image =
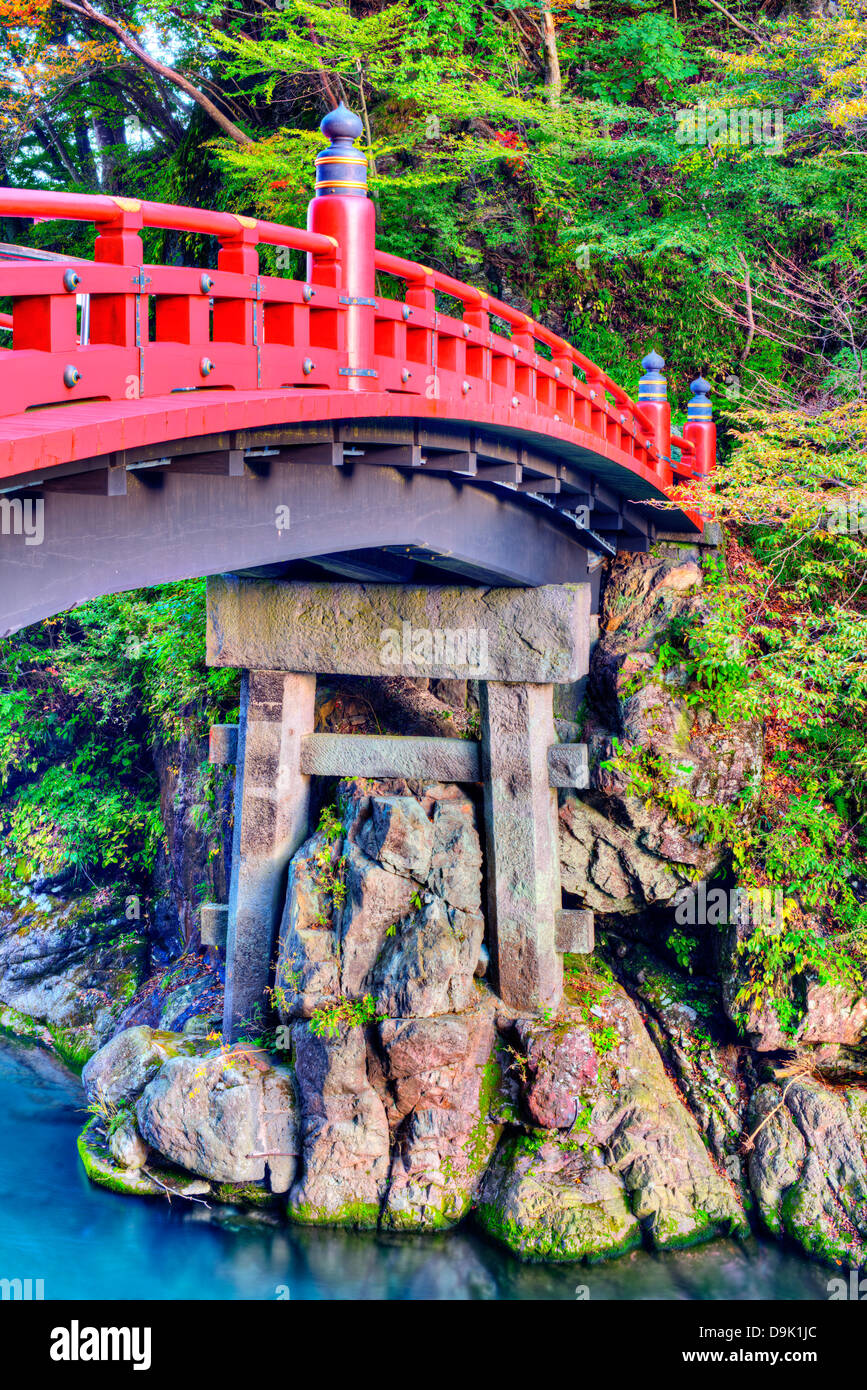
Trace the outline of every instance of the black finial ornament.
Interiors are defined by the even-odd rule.
[[[361,135],[363,128],[362,120],[341,102],[339,106],[327,114],[320,123],[320,130],[332,142],[316,159],[316,195],[334,195],[367,196],[367,158],[355,145],[355,140]]]

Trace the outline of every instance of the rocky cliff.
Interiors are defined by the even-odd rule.
[[[648,556],[619,557],[606,574],[589,679],[560,735],[588,742],[592,773],[588,792],[560,794],[560,867],[569,902],[595,912],[598,947],[593,958],[567,957],[565,998],[557,1015],[524,1016],[503,1006],[491,980],[481,893],[485,866],[478,805],[464,788],[439,784],[353,781],[319,786],[320,824],[291,862],[273,982],[274,1026],[230,1048],[219,1038],[219,963],[199,952],[185,905],[202,873],[225,877],[225,803],[207,856],[183,797],[197,785],[194,753],[164,776],[169,833],[167,932],[128,932],[118,901],[64,900],[39,884],[0,929],[0,1023],[74,1037],[87,1062],[82,1075],[92,1115],[79,1147],[92,1179],[131,1193],[275,1207],[292,1222],[402,1231],[443,1230],[468,1217],[524,1259],[601,1259],[644,1245],[663,1250],[757,1227],[794,1239],[814,1257],[860,1263],[867,1257],[867,1109],[864,1104],[867,998],[810,981],[798,1028],[783,1030],[776,1015],[741,1006],[746,928],[735,910],[696,922],[686,955],[677,904],[699,899],[707,883],[733,884],[729,847],[677,808],[708,799],[747,822],[763,755],[760,727],[722,727],[656,657],[670,625],[702,619],[705,555],[699,547],[663,544]],[[449,699],[461,699],[452,727],[472,726],[471,691],[362,688],[359,682],[321,699],[322,720],[354,710],[352,727],[396,707],[398,731],[449,727]],[[634,750],[667,768],[682,797],[664,804],[643,794],[628,770]]]

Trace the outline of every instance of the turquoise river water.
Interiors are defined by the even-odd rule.
[[[522,1264],[469,1226],[446,1235],[389,1237],[305,1229],[185,1202],[125,1197],[92,1187],[81,1168],[74,1141],[85,1120],[80,1082],[42,1048],[0,1037],[0,1279],[42,1280],[45,1299],[213,1300],[335,1299],[574,1299],[581,1285],[590,1299],[665,1300],[773,1299],[825,1301],[832,1272],[768,1241],[718,1242],[689,1252],[660,1256],[642,1252],[590,1268],[579,1265],[543,1266]]]

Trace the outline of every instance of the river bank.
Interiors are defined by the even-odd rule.
[[[825,1300],[831,1271],[773,1242],[723,1240],[685,1252],[657,1255],[639,1251],[603,1265],[544,1266],[521,1263],[467,1225],[444,1235],[389,1236],[289,1227],[279,1220],[180,1201],[138,1200],[112,1194],[89,1183],[77,1157],[75,1139],[83,1122],[84,1101],[79,1080],[39,1046],[0,1038],[0,1277],[43,1279],[46,1299],[361,1300],[573,1300],[578,1296],[596,1300]]]

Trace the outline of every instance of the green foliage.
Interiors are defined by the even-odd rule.
[[[698,946],[698,939],[688,935],[676,929],[670,933],[667,943],[674,955],[680,968],[693,974],[693,958]]]
[[[862,987],[867,967],[867,838],[863,827],[867,808],[867,675],[863,652],[867,597],[864,585],[867,544],[864,501],[867,476],[867,416],[861,402],[818,415],[748,412],[733,434],[733,450],[717,471],[716,491],[706,504],[733,527],[726,566],[706,562],[700,611],[672,621],[658,643],[653,679],[676,678],[677,697],[688,707],[702,705],[722,726],[735,727],[738,720],[762,721],[765,731],[764,768],[752,805],[697,804],[684,785],[684,770],[668,766],[646,749],[617,746],[610,764],[624,773],[634,794],[663,807],[672,818],[715,843],[726,843],[742,886],[780,892],[785,903],[783,931],[757,930],[741,948],[749,976],[737,1002],[743,1013],[752,1005],[770,1003],[790,1033],[800,1022],[806,979]],[[685,944],[676,932],[669,942],[682,965],[689,965]]]
[[[378,1020],[375,1001],[371,995],[365,995],[361,1000],[344,999],[338,1002],[321,1006],[313,1012],[310,1021],[311,1030],[317,1037],[334,1039],[349,1029],[355,1027],[364,1027]]]
[[[193,581],[98,599],[0,642],[0,796],[9,852],[0,869],[0,876],[26,879],[37,873],[53,876],[69,870],[82,877],[121,871],[132,881],[150,872],[163,833],[155,771],[145,749],[203,736],[212,719],[228,717],[238,709],[238,673],[208,670],[204,663],[204,580]],[[202,830],[216,802],[216,781],[203,777]]]
[[[803,987],[808,978],[821,985],[842,986],[855,990],[863,983],[863,970],[849,954],[811,929],[787,929],[781,933],[760,929],[738,945],[738,953],[748,959],[750,966],[750,981],[740,990],[736,1000],[742,1023],[746,1024],[749,1008],[768,1003],[774,1010],[784,1032],[795,1035],[803,1015]]]
[[[663,86],[671,94],[677,94],[686,78],[694,76],[699,67],[684,54],[685,35],[671,16],[636,5],[645,10],[638,17],[619,22],[615,36],[604,41],[586,45],[587,56],[605,65],[602,71],[588,81],[587,86],[593,94],[619,102],[627,102],[644,82]]]
[[[327,806],[321,812],[317,829],[326,842],[314,854],[314,878],[317,886],[327,899],[327,909],[317,915],[317,924],[323,928],[330,924],[330,914],[343,906],[346,898],[346,887],[344,879],[346,856],[336,855],[335,850],[345,831],[335,807]]]

